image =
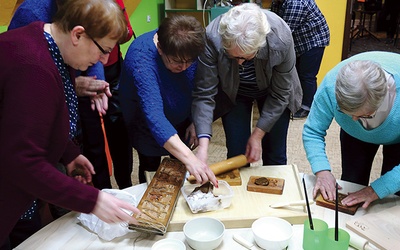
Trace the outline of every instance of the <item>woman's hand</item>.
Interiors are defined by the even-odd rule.
[[[67,176],[68,175],[73,177],[82,183],[87,184],[92,182],[92,174],[95,174],[94,167],[86,157],[82,155],[77,156],[72,162],[66,165],[67,172]]]
[[[113,195],[100,191],[97,200],[96,204],[92,212],[95,215],[103,221],[107,223],[114,223],[127,222],[130,224],[137,224],[137,220],[130,214],[121,209],[124,209],[135,214],[140,214],[140,210],[134,206],[113,196]]]
[[[208,158],[208,147],[210,139],[206,138],[201,138],[197,140],[199,141],[199,143],[198,147],[196,151],[196,157],[201,160],[204,164],[207,164]]]
[[[75,78],[75,89],[77,96],[82,97],[87,96],[91,97],[95,96],[100,93],[104,93],[107,95],[111,96],[111,92],[109,90],[109,83],[103,80],[97,80],[95,76],[79,76]],[[108,91],[106,89],[107,87]]]
[[[194,150],[199,144],[199,142],[195,131],[195,127],[193,123],[191,123],[186,130],[185,134],[185,138],[188,146],[191,150]]]
[[[247,143],[246,147],[246,151],[245,155],[249,163],[251,163],[259,161],[262,153],[262,138],[264,137],[265,133],[264,131],[256,127],[250,137]]]
[[[348,206],[352,206],[361,203],[363,203],[362,207],[365,209],[369,206],[370,203],[380,198],[378,196],[370,185],[358,191],[353,193],[349,193],[348,196],[341,201],[342,204]]]
[[[91,100],[91,106],[92,110],[97,109],[100,113],[105,114],[108,107],[108,98],[112,96],[109,86],[109,83],[103,80],[97,80],[95,76],[80,76],[75,79],[75,88],[77,96],[81,97],[85,96],[89,96]]]
[[[316,175],[317,179],[314,187],[313,194],[314,199],[317,195],[319,190],[325,200],[335,201],[336,197],[336,180],[332,173],[328,170],[324,170],[324,171],[317,172]],[[341,189],[342,188],[339,184],[337,189]]]
[[[196,182],[203,184],[209,181],[215,186],[218,187],[218,183],[216,178],[213,172],[208,166],[206,162],[199,158],[182,142],[177,134],[175,134],[164,144],[164,148],[173,155],[184,164],[187,170],[196,178]],[[204,154],[207,153],[204,151],[208,145],[209,138],[201,138],[200,143],[199,150],[201,146]],[[202,155],[205,157],[207,155]]]
[[[100,93],[96,95],[91,97],[90,96],[91,102],[91,108],[93,111],[97,109],[99,113],[105,115],[107,110],[108,110],[108,98],[109,96],[105,93]],[[105,89],[107,89],[106,91],[110,92],[108,87]],[[111,92],[110,95],[111,97]]]
[[[195,156],[194,156],[192,160],[186,163],[185,164],[185,165],[187,169],[190,173],[192,175],[196,178],[196,182],[202,184],[203,184],[209,181],[216,187],[218,187],[218,182],[215,175],[209,167],[201,160]]]

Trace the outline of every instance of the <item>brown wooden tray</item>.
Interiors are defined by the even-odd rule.
[[[186,174],[186,168],[179,160],[168,158],[164,158],[153,177],[137,207],[143,213],[134,215],[138,222],[138,225],[130,224],[129,229],[148,232],[164,235],[165,234],[174,210],[180,193],[180,189],[184,182]]]
[[[358,204],[350,207],[342,205],[341,202],[341,200],[348,196],[346,194],[338,193],[339,199],[338,207],[338,211],[348,214],[353,215],[355,214],[358,208],[361,204]],[[334,201],[327,201],[323,198],[321,194],[318,194],[317,198],[316,199],[316,205],[317,205],[330,209],[335,210],[335,206],[336,206]]]
[[[234,186],[238,186],[242,185],[242,181],[239,169],[236,169],[232,170],[222,174],[220,174],[216,176],[218,180],[222,180],[226,181],[229,185]],[[151,181],[155,173],[156,172],[151,172],[145,171],[146,180],[149,185]]]
[[[284,179],[278,178],[274,178],[262,176],[250,176],[250,178],[247,185],[247,190],[249,191],[256,192],[260,192],[281,195],[283,192],[285,181]],[[268,181],[268,185],[257,185],[257,180],[261,178],[266,178]]]
[[[218,180],[222,180],[226,181],[229,185],[234,186],[238,186],[242,185],[242,181],[239,169],[235,169],[228,172],[221,174],[220,174],[216,176]]]

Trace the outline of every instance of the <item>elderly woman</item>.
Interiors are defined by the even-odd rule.
[[[80,122],[82,130],[82,135],[80,139],[82,146],[82,153],[90,160],[94,167],[96,174],[92,180],[94,186],[100,189],[107,188],[111,188],[111,183],[109,174],[109,170],[102,127],[102,121],[98,114],[101,112],[112,160],[113,173],[116,181],[120,189],[126,188],[132,186],[131,178],[132,166],[132,151],[130,146],[125,124],[119,107],[118,94],[118,81],[122,59],[119,47],[119,43],[112,50],[106,60],[101,60],[97,63],[91,66],[84,72],[77,72],[81,75],[75,78],[75,89],[78,96]],[[24,0],[15,12],[9,25],[8,29],[15,29],[29,24],[35,21],[51,22],[52,18],[55,14],[58,6],[69,0]],[[128,15],[125,10],[124,2],[121,0],[115,0],[124,12],[128,27],[128,32],[123,42],[129,41],[133,34]]]
[[[366,52],[354,56],[340,63],[327,74],[317,91],[311,111],[304,126],[303,135],[304,147],[313,172],[318,177],[314,189],[314,197],[319,191],[325,199],[335,200],[335,179],[331,172],[331,168],[326,155],[324,137],[334,117],[341,128],[340,135],[342,163],[342,174],[341,179],[367,186],[369,183],[370,173],[374,157],[380,145],[383,146],[383,160],[381,176],[368,186],[342,200],[343,204],[350,206],[362,202],[365,209],[374,200],[395,193],[400,190],[400,131],[398,127],[400,123],[400,101],[398,97],[400,88],[400,72],[397,66],[400,62],[400,54],[385,52]]]
[[[0,107],[0,158],[2,162],[0,169],[0,246],[4,244],[8,235],[18,220],[36,198],[73,210],[85,213],[91,212],[107,223],[127,221],[135,223],[134,219],[121,208],[137,213],[140,211],[132,205],[122,201],[91,186],[82,184],[77,180],[63,174],[54,167],[60,161],[67,165],[68,174],[79,167],[83,170],[83,182],[90,182],[94,167],[84,156],[80,155],[80,148],[71,141],[77,131],[77,98],[73,87],[74,81],[73,70],[84,70],[102,59],[107,60],[109,51],[120,41],[125,38],[127,29],[125,17],[118,4],[113,0],[76,0],[65,2],[59,9],[52,23],[35,22],[27,26],[0,34]]]
[[[227,154],[228,158],[241,154],[246,154],[248,162],[254,162],[259,160],[262,154],[263,165],[283,165],[287,163],[286,148],[287,133],[291,112],[295,113],[301,106],[302,92],[299,79],[295,67],[296,59],[291,31],[285,22],[273,12],[261,9],[258,5],[251,3],[246,3],[232,8],[226,13],[213,20],[207,27],[206,32],[207,40],[205,52],[200,55],[196,78],[192,111],[197,134],[199,138],[199,146],[197,154],[203,161],[207,162],[209,141],[212,134],[212,122],[221,116],[226,137]],[[258,106],[260,117],[254,129],[251,127],[253,107],[254,102]]]
[[[217,181],[215,176],[205,163],[198,159],[191,150],[198,144],[191,121],[191,107],[193,83],[197,64],[197,57],[204,48],[204,29],[194,17],[181,15],[175,15],[164,19],[159,28],[144,34],[135,39],[130,46],[126,55],[121,74],[120,86],[121,106],[127,125],[133,147],[138,151],[139,161],[139,182],[146,182],[144,171],[156,171],[160,164],[161,156],[169,154],[180,160],[186,167],[189,172],[194,175],[199,183],[210,181],[217,186]]]

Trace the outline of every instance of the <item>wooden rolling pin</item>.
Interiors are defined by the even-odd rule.
[[[223,161],[210,165],[209,167],[213,172],[216,176],[217,175],[236,169],[245,166],[247,163],[247,158],[243,155],[239,155],[234,157],[233,157]],[[196,181],[195,177],[192,175],[188,176],[188,181],[192,182]]]

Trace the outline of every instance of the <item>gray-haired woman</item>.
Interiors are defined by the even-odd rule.
[[[291,112],[294,113],[301,107],[302,91],[295,67],[296,59],[291,31],[285,22],[273,12],[261,9],[257,4],[247,3],[234,7],[224,14],[213,20],[206,29],[207,41],[205,52],[200,55],[196,77],[192,110],[199,143],[197,154],[203,161],[207,161],[208,145],[212,132],[211,125],[214,120],[221,116],[226,137],[227,153],[228,158],[241,154],[246,154],[248,162],[257,162],[262,154],[263,165],[283,165],[287,163],[286,148],[287,131]],[[258,106],[260,117],[254,129],[251,127],[253,107],[254,102]]]
[[[383,159],[381,177],[374,181],[369,186],[351,194],[342,200],[343,204],[350,206],[362,202],[365,209],[372,201],[400,191],[400,132],[398,128],[400,123],[400,99],[396,98],[400,90],[400,71],[397,67],[400,63],[400,55],[396,53],[382,52],[366,52],[354,56],[340,63],[326,75],[317,92],[309,115],[304,126],[303,135],[303,141],[307,156],[317,180],[314,190],[314,196],[320,191],[325,199],[335,200],[335,178],[331,172],[331,168],[325,152],[325,139],[326,132],[334,118],[341,127],[340,137],[342,162],[342,175],[340,179],[368,186],[369,182],[372,163],[379,146],[383,145]]]

